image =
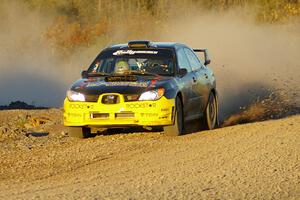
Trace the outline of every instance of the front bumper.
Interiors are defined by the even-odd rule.
[[[154,101],[137,101],[125,102],[123,97],[120,102],[115,104],[104,104],[99,101],[94,103],[92,102],[71,102],[66,98],[64,101],[64,109],[63,118],[65,126],[84,126],[109,127],[116,127],[139,126],[164,126],[173,124],[173,118],[175,102],[175,99],[168,99],[163,96],[163,97],[158,100]]]

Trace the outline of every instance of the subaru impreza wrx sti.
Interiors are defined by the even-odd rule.
[[[67,95],[64,101],[64,125],[69,128],[69,135],[79,137],[87,137],[91,135],[91,128],[117,128],[137,126],[154,128],[163,127],[165,134],[172,135],[180,135],[184,133],[186,123],[192,120],[202,124],[203,128],[208,129],[214,129],[218,124],[218,103],[215,77],[213,71],[207,66],[210,62],[207,49],[192,49],[183,44],[175,43],[168,43],[144,41],[132,41],[128,43],[110,46],[101,51],[87,70],[81,72],[82,78],[76,81],[67,92]],[[204,53],[204,64],[195,53],[195,52]]]

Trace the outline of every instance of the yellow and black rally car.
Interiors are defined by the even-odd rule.
[[[69,135],[79,137],[87,137],[91,135],[91,128],[112,128],[136,126],[149,127],[153,128],[158,127],[163,127],[165,134],[172,135],[181,135],[184,131],[186,122],[193,120],[202,124],[205,129],[214,129],[218,124],[218,106],[216,86],[216,81],[212,70],[207,66],[210,62],[206,49],[192,49],[183,44],[175,43],[167,43],[144,41],[131,41],[127,44],[113,45],[103,50],[95,59],[87,70],[82,72],[82,78],[76,81],[67,92],[67,96],[64,102],[64,125],[69,128]],[[194,52],[200,52],[204,53],[204,65]]]

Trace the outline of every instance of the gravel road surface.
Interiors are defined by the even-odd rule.
[[[265,199],[300,199],[300,115],[295,115],[287,118],[227,127],[211,131],[204,131],[177,137],[168,137],[159,132],[142,132],[99,135],[93,138],[84,139],[70,138],[61,123],[61,111],[56,109],[49,110],[27,111],[22,110],[0,111],[0,199]]]

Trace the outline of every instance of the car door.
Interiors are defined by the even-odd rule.
[[[192,50],[188,48],[184,48],[184,50],[186,54],[197,80],[196,81],[196,86],[192,89],[194,89],[196,94],[195,101],[196,104],[194,108],[198,108],[199,109],[195,109],[198,115],[202,114],[206,106],[208,97],[210,92],[210,82],[209,75],[205,66],[203,65],[202,64],[198,58]]]
[[[184,111],[184,115],[187,120],[196,114],[195,107],[193,107],[197,105],[197,95],[195,92],[195,88],[197,83],[196,79],[197,80],[196,76],[191,67],[187,57],[184,51],[184,47],[180,48],[176,51],[176,52],[179,70],[183,68],[187,69],[187,74],[184,76],[180,78],[180,90],[182,91],[183,95]]]

